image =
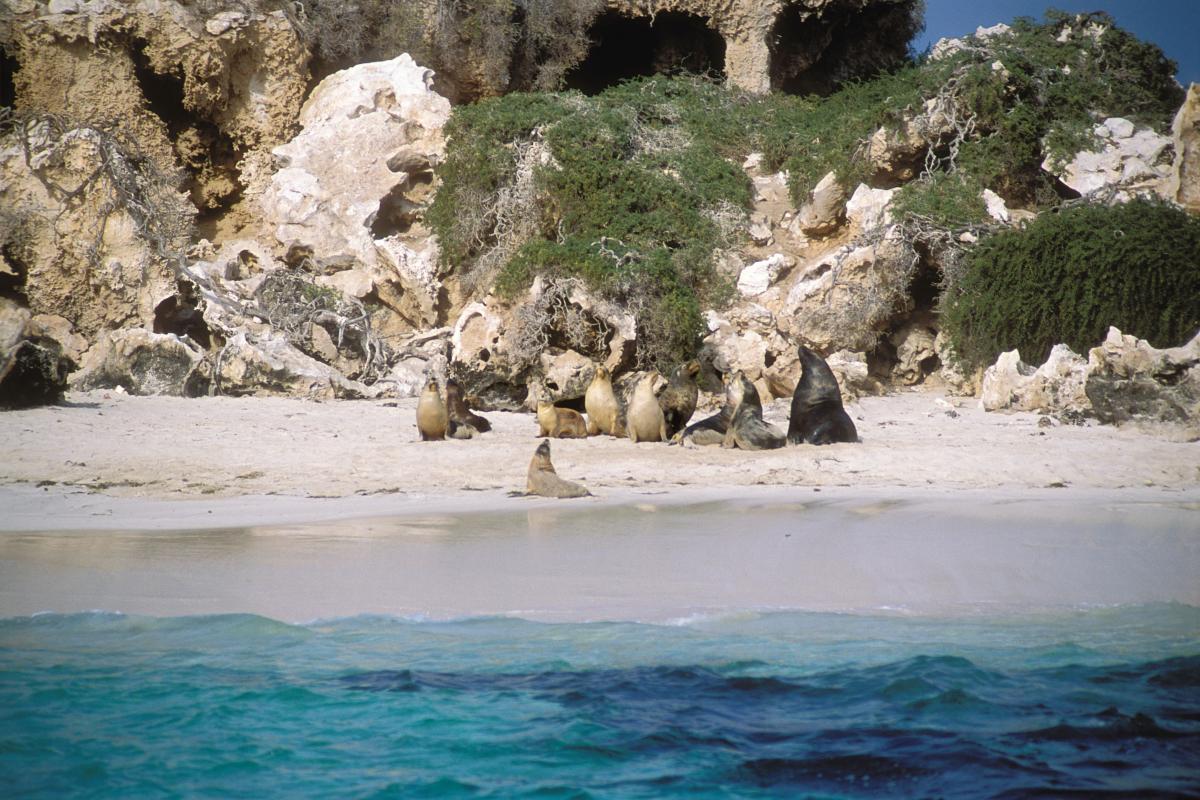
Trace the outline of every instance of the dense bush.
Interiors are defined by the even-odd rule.
[[[1161,347],[1178,346],[1200,328],[1200,220],[1168,205],[1141,200],[1113,207],[1082,206],[1043,215],[1023,230],[1006,232],[985,239],[969,256],[961,281],[944,296],[943,324],[958,355],[971,367],[992,363],[999,353],[1016,348],[1028,363],[1042,363],[1055,343],[1064,343],[1080,354],[1101,343],[1110,324]]]

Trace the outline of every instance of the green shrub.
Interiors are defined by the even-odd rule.
[[[991,364],[1001,352],[1017,348],[1028,363],[1042,363],[1055,343],[1064,343],[1080,354],[1101,343],[1110,324],[1161,347],[1179,345],[1200,328],[1200,220],[1168,205],[1139,200],[1115,207],[1081,206],[1042,216],[1023,230],[1005,232],[985,239],[969,256],[960,283],[947,291],[942,321],[956,352],[970,366]]]

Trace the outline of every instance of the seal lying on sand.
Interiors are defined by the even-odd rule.
[[[672,443],[693,444],[704,446],[722,445],[727,431],[734,414],[734,406],[730,404],[728,397],[719,412],[687,427],[673,438]]]
[[[527,476],[527,494],[559,498],[569,498],[590,496],[590,492],[581,485],[564,480],[557,475],[551,461],[549,440],[544,438],[537,448],[530,463]]]
[[[429,379],[419,398],[416,412],[418,429],[422,441],[444,440],[449,427],[449,417],[447,408],[441,397],[436,380]]]
[[[585,438],[588,434],[587,425],[582,414],[572,409],[555,407],[548,399],[538,397],[536,415],[539,426],[538,436],[557,438]]]
[[[490,431],[491,425],[487,419],[471,411],[465,400],[463,390],[457,382],[452,379],[446,382],[446,404],[451,426],[451,435],[457,438],[472,438],[470,432],[464,436],[460,435],[461,430],[468,427],[479,433]]]
[[[761,450],[778,448],[786,445],[786,438],[782,431],[763,420],[761,401],[754,384],[739,370],[726,376],[727,402],[735,409],[722,445],[727,448],[737,447],[744,450]]]
[[[585,393],[584,403],[588,421],[588,435],[595,435],[601,433],[613,436],[625,436],[624,424],[621,419],[620,407],[613,388],[609,371],[602,365],[597,365],[591,381]]]
[[[695,411],[699,391],[696,381],[701,369],[700,363],[693,359],[677,367],[659,398],[659,402],[665,416],[667,437],[670,438],[685,427]]]
[[[787,439],[792,444],[806,443],[819,445],[837,442],[857,442],[858,438],[854,423],[843,408],[840,391],[835,378],[824,358],[802,344],[799,348],[799,356],[803,369],[800,381],[793,394]]]
[[[627,411],[626,420],[629,438],[635,443],[643,441],[666,441],[666,423],[664,414],[658,400],[658,396],[666,385],[666,379],[655,370],[650,370],[640,380],[635,388]]]

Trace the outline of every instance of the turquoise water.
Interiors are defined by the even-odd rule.
[[[363,616],[295,625],[250,615],[156,618],[104,613],[35,616],[0,620],[0,795],[7,797],[802,797],[1200,797],[1200,609],[1175,603],[1030,615],[1006,614],[952,618],[806,613],[728,615],[672,625],[605,623],[544,624],[503,617],[439,622]]]

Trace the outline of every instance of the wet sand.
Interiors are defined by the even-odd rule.
[[[524,510],[453,512],[435,505],[398,516],[363,517],[318,523],[181,530],[50,531],[0,534],[0,616],[96,609],[163,616],[247,612],[292,622],[372,613],[434,620],[501,615],[548,621],[632,620],[657,623],[753,611],[795,610],[944,615],[1020,612],[1159,602],[1200,603],[1200,492],[1016,491],[876,491],[755,489],[738,498],[685,503],[649,494],[590,506],[523,500]]]

